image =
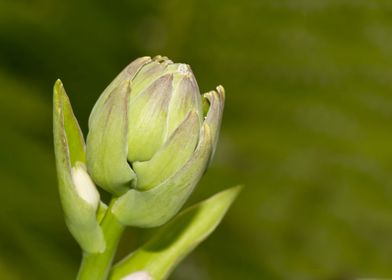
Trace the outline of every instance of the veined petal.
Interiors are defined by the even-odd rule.
[[[95,121],[90,124],[87,140],[87,162],[88,170],[93,179],[99,186],[112,193],[119,195],[127,191],[131,186],[136,176],[127,161],[127,106],[130,89],[129,84],[129,79],[121,83],[110,95],[102,109],[95,115]]]
[[[55,82],[53,101],[53,123],[54,143],[56,163],[60,197],[64,213],[67,226],[74,237],[85,252],[95,253],[104,251],[105,243],[102,231],[96,219],[97,199],[99,200],[99,194],[95,193],[96,196],[91,200],[87,200],[83,188],[86,187],[93,193],[95,186],[91,185],[87,186],[77,177],[78,186],[75,186],[72,174],[72,167],[84,165],[85,159],[85,146],[83,136],[76,119],[72,111],[71,105],[60,80]]]
[[[139,161],[145,161],[151,159],[154,154],[160,147],[163,143],[163,139],[166,122],[168,107],[171,96],[173,75],[165,75],[156,80],[137,97],[131,100],[128,110],[128,159],[130,162]]]
[[[166,69],[167,65],[171,64],[173,62],[165,57],[158,56],[155,57],[141,68],[141,69],[132,81],[132,98],[135,98],[159,78],[167,74]]]
[[[211,128],[211,132],[213,144],[213,149],[211,157],[212,158],[215,152],[217,143],[218,141],[221,124],[224,106],[225,96],[225,92],[223,86],[218,86],[215,90],[204,94],[203,97],[207,99],[209,103],[209,109],[206,117],[205,122]]]
[[[209,160],[212,149],[212,143],[211,134],[209,126],[205,124],[201,129],[200,140],[196,149],[193,155],[183,167],[175,174],[159,185],[147,191],[142,192],[134,189],[130,190],[118,199],[113,206],[112,210],[114,215],[125,225],[143,227],[155,227],[163,224],[173,217],[183,205],[190,195],[204,172]]]
[[[170,103],[169,107],[167,124],[166,133],[166,139],[170,137],[171,134],[183,121],[186,118],[190,111],[195,111],[199,119],[200,125],[201,125],[203,118],[201,99],[200,92],[197,83],[191,70],[189,66],[185,64],[176,64],[177,70],[174,76],[173,87],[173,94]]]
[[[95,121],[97,112],[101,110],[103,106],[106,102],[109,96],[113,91],[122,81],[127,80],[132,80],[144,65],[148,64],[152,61],[150,57],[146,56],[147,57],[142,57],[135,60],[125,67],[116,77],[106,88],[100,96],[93,108],[89,118],[89,126],[93,126],[92,122]]]
[[[138,178],[137,189],[142,190],[147,190],[158,185],[167,178],[171,177],[175,173],[188,161],[195,149],[199,137],[200,126],[198,116],[195,112],[190,112],[188,116],[176,130],[163,146],[157,152],[152,158],[151,160],[142,162],[133,162],[133,168],[136,173]]]

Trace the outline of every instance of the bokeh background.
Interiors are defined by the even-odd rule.
[[[140,56],[161,54],[192,66],[202,91],[209,90],[222,83],[227,91],[227,100],[219,147],[213,164],[192,197],[192,203],[239,182],[247,186],[222,224],[211,237],[180,265],[171,278],[175,280],[258,279],[346,279],[392,276],[392,1],[370,0],[189,0],[140,1],[36,0],[0,0],[0,279],[74,279],[80,259],[79,249],[64,225],[57,189],[52,142],[51,107],[52,85],[59,76],[63,81],[83,130],[87,132],[88,115],[99,94],[121,69],[132,60]],[[121,244],[120,255],[142,240],[146,232],[130,229]]]

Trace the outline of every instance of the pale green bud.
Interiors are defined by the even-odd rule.
[[[87,162],[88,172],[96,184],[119,197],[112,210],[121,222],[128,225],[143,226],[147,227],[159,225],[171,218],[182,206],[203,174],[214,151],[218,137],[224,101],[223,86],[201,96],[194,75],[188,65],[175,63],[164,57],[159,56],[152,59],[147,57],[137,59],[124,69],[102,94],[91,113],[89,121],[89,133],[87,139]]]
[[[72,110],[71,105],[62,84],[58,79],[54,87],[53,126],[55,155],[60,197],[64,212],[66,223],[71,233],[85,252],[95,253],[104,251],[106,245],[101,228],[97,220],[97,211],[101,212],[104,207],[99,206],[100,202],[99,194],[94,184],[87,173],[85,167],[85,146],[83,136]]]

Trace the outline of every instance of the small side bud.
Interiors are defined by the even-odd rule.
[[[84,252],[91,253],[96,253],[103,252],[106,246],[102,230],[97,220],[97,208],[99,204],[99,194],[86,171],[85,165],[86,159],[84,138],[75,115],[73,113],[72,107],[61,81],[57,80],[54,87],[53,104],[53,124],[54,144],[59,192],[67,226],[70,232],[79,244]]]
[[[100,198],[99,193],[90,177],[86,171],[83,164],[78,162],[72,169],[71,174],[72,172],[72,178],[77,194],[90,205],[92,205],[96,210],[99,204]]]

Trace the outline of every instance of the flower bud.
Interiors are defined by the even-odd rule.
[[[71,105],[62,84],[59,80],[55,83],[54,92],[53,121],[54,144],[56,159],[56,164],[60,196],[65,216],[66,223],[71,233],[85,252],[93,253],[102,252],[106,246],[102,231],[98,222],[97,211],[102,212],[100,205],[101,204],[99,194],[94,184],[85,170],[85,146],[83,136],[72,110]]]
[[[127,66],[105,90],[94,107],[89,120],[89,133],[87,139],[87,164],[88,172],[96,184],[113,194],[119,197],[111,209],[123,224],[148,227],[160,225],[171,218],[184,203],[203,174],[214,151],[218,137],[224,101],[224,92],[221,86],[216,90],[201,96],[194,76],[189,66],[185,64],[174,63],[165,57],[158,56],[152,59],[148,57],[139,58]]]

